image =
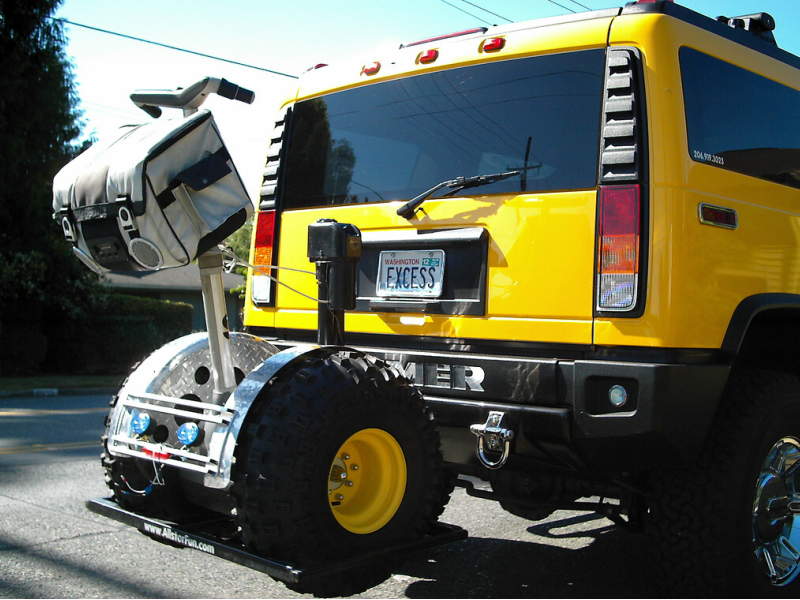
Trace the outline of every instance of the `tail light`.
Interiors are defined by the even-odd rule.
[[[267,266],[272,265],[275,228],[275,210],[260,211],[257,215],[255,228],[253,262],[253,266]],[[255,270],[252,275],[252,297],[254,302],[261,304],[271,302],[272,280],[267,276],[268,271],[261,271]]]
[[[640,209],[641,199],[640,186],[636,185],[626,186],[601,186],[599,194],[599,253],[597,271],[598,286],[597,309],[604,311],[629,311],[636,307],[640,256]]]

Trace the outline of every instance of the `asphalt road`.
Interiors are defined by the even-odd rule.
[[[135,530],[87,511],[84,501],[107,494],[99,464],[99,439],[108,396],[94,395],[45,398],[0,398],[0,597],[20,598],[81,597],[158,597],[171,598],[194,597],[292,597],[299,596],[259,572],[193,550],[173,548],[151,540]],[[647,584],[646,542],[640,537],[614,528],[610,522],[591,514],[559,511],[545,521],[534,523],[507,514],[496,504],[471,497],[457,489],[442,519],[468,529],[469,539],[419,553],[396,567],[388,580],[359,596],[367,598],[588,597],[639,597],[653,595]]]

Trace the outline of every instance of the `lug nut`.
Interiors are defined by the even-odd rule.
[[[355,471],[359,469],[359,465],[355,464],[353,464],[352,466],[351,464],[351,469]]]
[[[343,453],[342,458],[344,460],[348,460],[350,459],[350,455],[346,453]]]
[[[344,498],[345,497],[341,494],[336,494],[335,498],[336,498],[337,501],[342,501]]]
[[[341,472],[343,473],[340,473],[339,478],[343,480],[347,478],[347,474],[345,472]]]
[[[351,487],[354,485],[352,481],[349,480],[345,482],[345,484],[346,486]]]

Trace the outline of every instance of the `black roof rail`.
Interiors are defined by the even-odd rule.
[[[624,6],[620,14],[625,15],[660,13],[673,17],[755,50],[800,70],[800,57],[778,47],[773,39],[769,40],[763,33],[773,37],[770,29],[760,32],[757,28],[766,26],[768,22],[761,22],[754,18],[760,15],[766,15],[774,28],[774,19],[765,13],[758,13],[734,18],[742,21],[741,25],[736,22],[732,25],[708,17],[672,1],[658,0],[654,2],[630,2]]]
[[[775,28],[775,20],[769,13],[762,12],[733,17],[718,16],[716,20],[736,29],[742,29],[751,33],[772,44],[777,45],[777,43],[772,32]]]

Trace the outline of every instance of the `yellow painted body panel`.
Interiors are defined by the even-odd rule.
[[[284,211],[281,216],[278,256],[280,266],[314,270],[306,255],[307,225],[323,217],[355,224],[363,231],[485,226],[490,236],[487,281],[487,310],[485,316],[416,315],[410,320],[397,313],[347,313],[345,326],[347,331],[373,333],[586,344],[591,342],[596,189],[554,193],[481,196],[426,200],[425,215],[411,222],[394,214],[402,202]],[[502,28],[506,45],[499,53],[480,53],[477,48],[485,38],[498,36],[474,35],[401,50],[389,59],[378,56],[363,57],[363,61],[339,68],[324,67],[302,77],[295,99],[301,100],[354,87],[444,69],[541,54],[605,47],[611,18],[604,18],[570,23],[518,23]],[[317,329],[315,303],[279,285],[276,290],[276,307],[261,308],[252,304],[248,279],[245,325],[294,329]],[[281,281],[309,295],[316,295],[315,278],[304,274],[280,271]],[[440,56],[434,65],[416,64],[417,53],[429,47],[439,48]],[[361,74],[361,65],[380,60],[382,69],[374,77]]]
[[[664,15],[630,15],[616,18],[611,29],[610,45],[640,47],[645,68],[650,166],[650,234],[645,313],[641,318],[598,318],[595,323],[595,344],[697,348],[719,348],[736,306],[747,296],[767,292],[800,293],[800,192],[793,188],[693,161],[689,156],[678,54],[680,46],[690,47],[795,88],[799,86],[800,72],[748,48]],[[737,210],[740,227],[732,231],[699,223],[698,206],[701,201]]]
[[[349,313],[346,318],[347,331],[425,336],[606,345],[682,348],[719,348],[736,306],[747,296],[767,292],[800,293],[800,193],[793,188],[693,161],[689,156],[678,51],[686,45],[794,88],[800,87],[799,71],[748,48],[668,16],[657,14],[639,14],[525,29],[525,23],[507,26],[505,50],[491,55],[477,53],[481,35],[405,49],[389,60],[374,55],[351,67],[320,69],[302,80],[295,98],[303,99],[378,81],[460,66],[545,53],[610,46],[635,47],[641,51],[646,102],[648,173],[647,200],[648,206],[645,308],[641,317],[593,318],[596,190],[536,194],[481,196],[427,200],[424,218],[410,222],[394,214],[400,202],[288,211],[282,214],[279,255],[280,265],[312,269],[305,255],[306,225],[322,217],[353,223],[365,231],[483,226],[490,234],[486,316],[417,315],[411,320],[398,313]],[[251,326],[316,329],[315,303],[278,286],[276,308],[257,308],[250,301],[249,281],[244,324]],[[731,208],[738,212],[739,226],[735,231],[701,224],[697,216],[700,201]],[[317,292],[312,276],[282,271],[280,280],[313,296]],[[441,55],[434,67],[414,64],[418,51],[437,46]],[[381,60],[382,68],[374,77],[359,74],[361,65]]]
[[[308,225],[320,218],[334,218],[342,222],[357,223],[362,232],[383,230],[438,229],[450,227],[483,226],[490,232],[487,284],[487,313],[484,317],[428,315],[410,324],[401,323],[402,315],[395,313],[347,313],[346,331],[490,339],[506,339],[589,344],[591,337],[594,241],[596,190],[559,193],[479,196],[428,200],[424,205],[426,214],[412,223],[394,213],[402,202],[353,205],[339,207],[285,211],[282,215],[279,265],[302,269],[313,269],[306,256],[306,233]],[[315,329],[317,316],[314,302],[280,286],[276,291],[276,309],[248,310],[248,325],[287,328]],[[315,277],[283,270],[280,275],[281,281],[309,295],[316,295]]]
[[[297,96],[298,101],[363,85],[457,67],[548,53],[574,51],[593,48],[605,47],[611,18],[604,18],[570,23],[557,23],[547,26],[546,20],[508,25],[500,29],[500,35],[494,29],[492,35],[470,35],[402,49],[390,57],[374,55],[358,57],[360,62],[321,68],[309,73],[301,79]],[[483,53],[478,51],[481,42],[498,36],[506,38],[505,48],[497,52]],[[439,58],[431,65],[417,64],[416,59],[420,51],[435,48],[439,50]],[[381,62],[380,72],[369,77],[361,72],[362,67],[375,61]]]

